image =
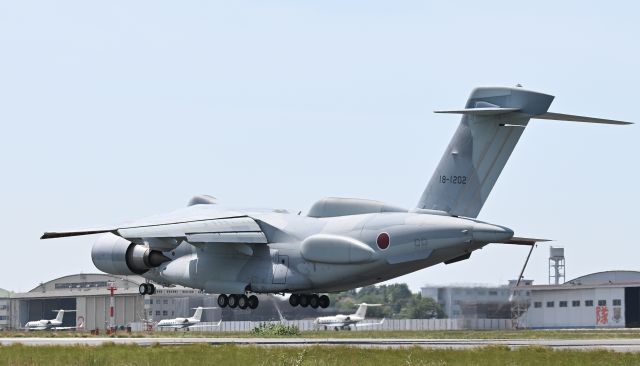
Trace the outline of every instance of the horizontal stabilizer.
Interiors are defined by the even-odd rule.
[[[496,244],[501,244],[522,245],[534,245],[538,242],[544,242],[553,241],[550,239],[528,238],[520,237],[512,237],[512,238],[506,241],[498,243]]]
[[[634,124],[631,122],[622,121],[616,120],[605,119],[590,117],[582,116],[566,114],[549,112],[548,112],[530,117],[535,119],[556,120],[563,121],[582,122],[593,123],[606,124],[625,125]]]
[[[434,113],[456,114],[473,115],[481,116],[492,115],[506,114],[507,113],[516,112],[520,110],[519,108],[512,108],[490,107],[484,108],[470,108],[454,110],[446,110],[434,111]]]
[[[79,236],[96,234],[107,233],[111,232],[115,234],[116,229],[86,229],[78,231],[70,231],[50,232],[46,232],[42,235],[40,239],[46,239],[66,237]]]

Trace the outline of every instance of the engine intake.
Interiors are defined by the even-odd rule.
[[[159,266],[163,263],[171,260],[161,252],[150,248],[146,246],[136,244],[116,235],[110,233],[101,235],[93,245],[91,254],[94,265],[99,269],[107,273],[121,275],[139,275],[144,273],[151,269]]]

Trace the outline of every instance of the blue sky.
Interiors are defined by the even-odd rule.
[[[195,194],[212,194],[227,204],[307,210],[319,197],[346,196],[377,199],[413,208],[458,123],[457,116],[433,115],[432,110],[462,107],[473,86],[522,84],[527,88],[556,95],[551,111],[640,121],[637,104],[640,69],[638,6],[632,2],[539,1],[528,3],[505,1],[468,2],[465,6],[417,1],[248,1],[236,2],[108,1],[0,1],[0,166],[2,173],[0,223],[4,237],[0,269],[0,287],[27,291],[42,281],[71,273],[96,271],[89,256],[93,237],[39,241],[42,231],[114,223],[180,208]],[[518,235],[552,238],[567,251],[567,278],[609,269],[639,270],[636,208],[640,205],[638,190],[638,125],[623,127],[535,121],[526,131],[478,218],[513,228]],[[504,283],[518,274],[527,248],[488,246],[465,261],[450,266],[438,265],[398,279],[416,290],[425,283]],[[535,249],[526,277],[546,283],[548,246]]]

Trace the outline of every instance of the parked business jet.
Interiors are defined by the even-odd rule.
[[[214,309],[214,307],[197,307],[193,316],[188,318],[180,318],[168,319],[160,320],[156,325],[157,328],[171,328],[176,330],[179,329],[188,329],[202,327],[215,327],[221,325],[221,320],[217,323],[201,323],[202,310],[207,309]]]
[[[316,327],[324,327],[325,331],[332,326],[337,331],[341,329],[347,330],[351,330],[350,326],[353,325],[359,327],[382,325],[385,319],[383,318],[379,323],[359,323],[365,319],[367,308],[373,306],[381,306],[381,304],[374,304],[360,303],[356,313],[348,315],[338,314],[334,316],[319,317],[315,319],[314,323]]]
[[[71,327],[72,326],[61,327],[63,318],[65,312],[75,312],[75,310],[53,310],[54,312],[57,311],[57,315],[56,318],[48,320],[44,319],[35,321],[30,321],[26,323],[24,329],[29,331],[36,330],[66,330],[82,328],[84,323]]]

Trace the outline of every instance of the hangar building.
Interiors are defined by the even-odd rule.
[[[520,324],[528,328],[593,328],[620,327],[635,328],[640,327],[640,272],[634,271],[607,271],[585,275],[559,285],[538,285],[522,286],[521,290],[530,291],[530,297],[527,311],[520,317]]]
[[[137,287],[146,280],[140,276],[116,276],[105,274],[76,274],[58,278],[39,285],[27,293],[12,293],[9,302],[9,326],[14,329],[20,329],[27,321],[54,318],[56,309],[74,310],[74,313],[65,314],[62,326],[78,326],[82,323],[85,330],[104,329],[108,328],[110,301],[108,283],[113,281],[117,289],[115,293],[115,324],[120,327],[144,320],[157,320],[182,316],[190,316],[193,312],[192,307],[209,306],[207,298],[211,297],[197,290],[181,287],[162,288],[158,286],[155,295],[140,296]],[[216,321],[221,317],[214,310],[203,312],[203,321]],[[3,301],[0,295],[0,306]],[[4,313],[0,309],[0,316]]]

